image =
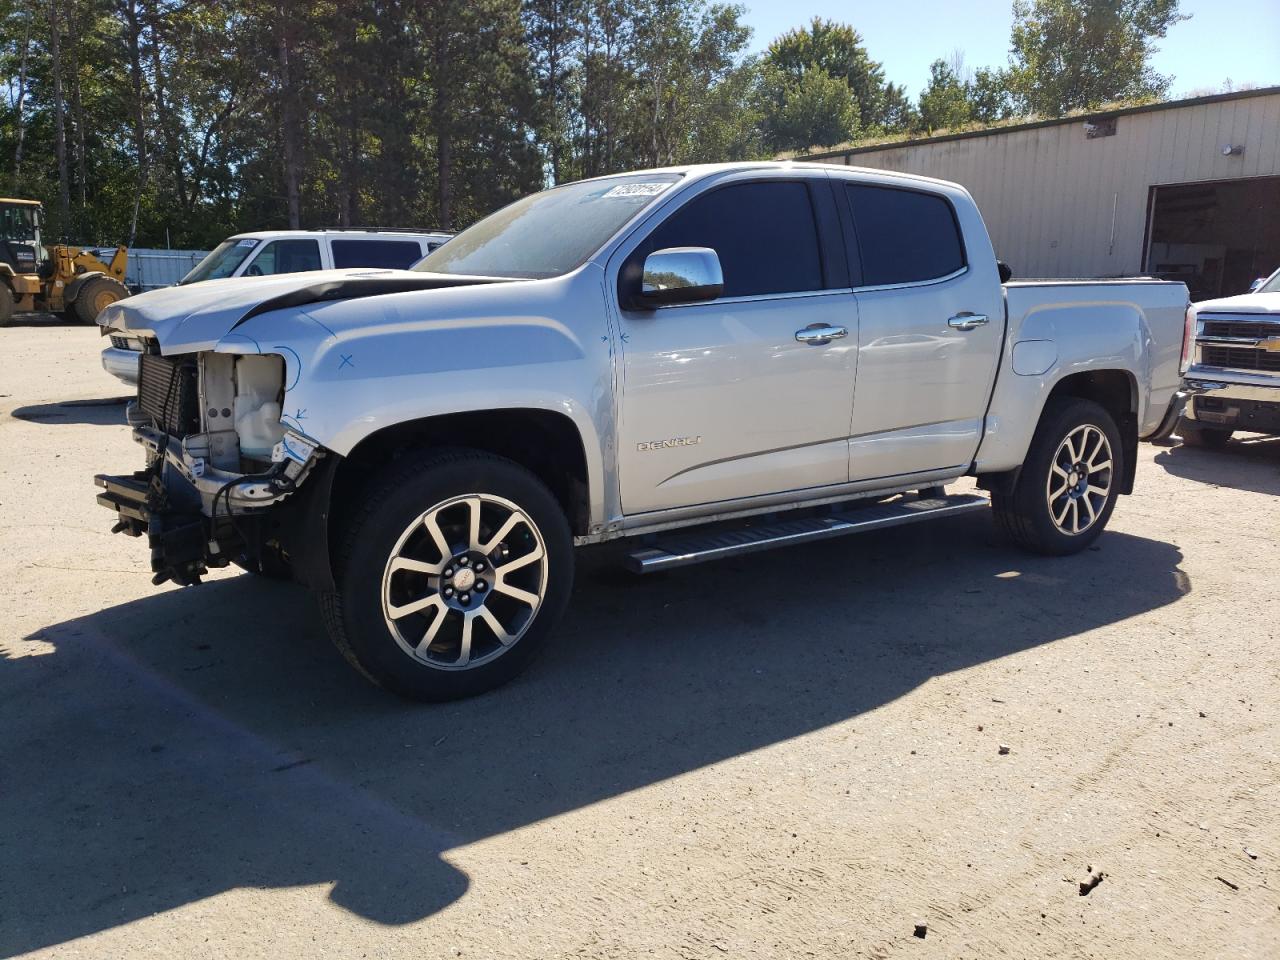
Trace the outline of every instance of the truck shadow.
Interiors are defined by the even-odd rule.
[[[77,400],[29,405],[17,408],[10,412],[10,417],[30,422],[64,425],[71,424],[84,424],[106,426],[123,426],[125,422],[125,406],[133,397],[120,396],[98,399]]]
[[[1275,495],[1280,495],[1280,450],[1280,437],[1255,434],[1238,434],[1219,450],[1189,447],[1181,444],[1170,447],[1155,456],[1154,461],[1168,472],[1181,478],[1238,490]]]
[[[161,593],[49,627],[28,638],[18,655],[0,662],[0,719],[4,729],[0,954],[11,955],[63,942],[237,888],[332,884],[331,900],[365,919],[394,926],[422,919],[456,901],[486,876],[469,877],[449,864],[447,851],[865,714],[935,677],[1147,613],[1175,601],[1190,589],[1175,545],[1110,532],[1091,553],[1059,560],[1030,557],[994,542],[988,518],[969,516],[637,579],[604,565],[606,556],[583,556],[575,601],[554,645],[526,676],[482,698],[432,708],[398,701],[367,685],[330,647],[306,592],[243,576]],[[971,695],[986,704],[995,691],[974,684]],[[503,871],[518,874],[533,849]]]

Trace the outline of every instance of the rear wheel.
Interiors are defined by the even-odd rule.
[[[339,649],[366,676],[400,695],[426,701],[448,700],[477,694],[512,679],[528,664],[557,623],[568,600],[573,574],[572,538],[563,510],[545,485],[525,469],[506,459],[481,452],[454,451],[416,456],[362,495],[363,508],[346,526],[336,558],[336,590],[321,597],[326,626]]]
[[[1185,446],[1214,449],[1220,449],[1224,447],[1233,435],[1233,430],[1225,428],[1201,426],[1197,423],[1183,419],[1179,423],[1177,432]]]
[[[124,285],[109,277],[101,276],[89,280],[80,288],[72,307],[76,317],[83,323],[93,324],[100,312],[112,303],[129,296],[129,292]]]
[[[6,283],[0,281],[0,326],[6,326],[11,320],[14,314],[15,302],[12,291]]]
[[[1007,494],[993,493],[992,502],[998,526],[1020,547],[1050,555],[1065,555],[1077,552],[1092,544],[1106,526],[1118,495],[1118,480],[1123,474],[1123,448],[1116,424],[1105,408],[1090,400],[1066,397],[1051,401],[1044,411],[1013,492]]]

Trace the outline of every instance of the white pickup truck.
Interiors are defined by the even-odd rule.
[[[1257,284],[1249,294],[1195,303],[1196,338],[1185,383],[1187,398],[1184,418],[1177,429],[1184,443],[1195,446],[1222,447],[1236,430],[1280,434],[1280,270]]]
[[[626,563],[639,573],[986,508],[1015,542],[1046,554],[1072,554],[1093,542],[1134,480],[1136,444],[1173,418],[1190,317],[1184,285],[1150,280],[1006,282],[973,199],[960,185],[844,166],[765,162],[654,170],[569,184],[526,197],[479,222],[408,271],[351,271],[211,282],[145,294],[109,306],[98,320],[106,332],[144,339],[138,397],[128,413],[147,465],[132,475],[95,478],[120,532],[148,537],[156,580],[195,584],[208,568],[235,563],[264,575],[289,576],[316,590],[333,640],[365,675],[402,695],[431,700],[475,694],[516,675],[551,633],[571,594],[574,548],[626,537]],[[968,474],[992,495],[944,493],[943,485]]]

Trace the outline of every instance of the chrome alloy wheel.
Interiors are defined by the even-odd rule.
[[[1113,458],[1110,444],[1104,432],[1095,425],[1083,424],[1066,435],[1052,459],[1046,486],[1046,493],[1050,515],[1056,527],[1065,534],[1074,536],[1089,530],[1099,519],[1109,499],[1113,473]]]
[[[382,582],[382,606],[388,630],[407,654],[437,669],[460,670],[472,668],[497,658],[517,642],[533,622],[546,594],[549,567],[543,537],[531,518],[513,502],[494,495],[474,494],[451,499],[433,506],[409,524],[396,543],[386,564]]]

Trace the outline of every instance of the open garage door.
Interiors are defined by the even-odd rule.
[[[1255,278],[1267,276],[1280,266],[1280,176],[1236,180],[1153,186],[1149,202],[1149,218],[1144,262],[1147,274],[1186,282],[1195,301],[1245,293]]]

